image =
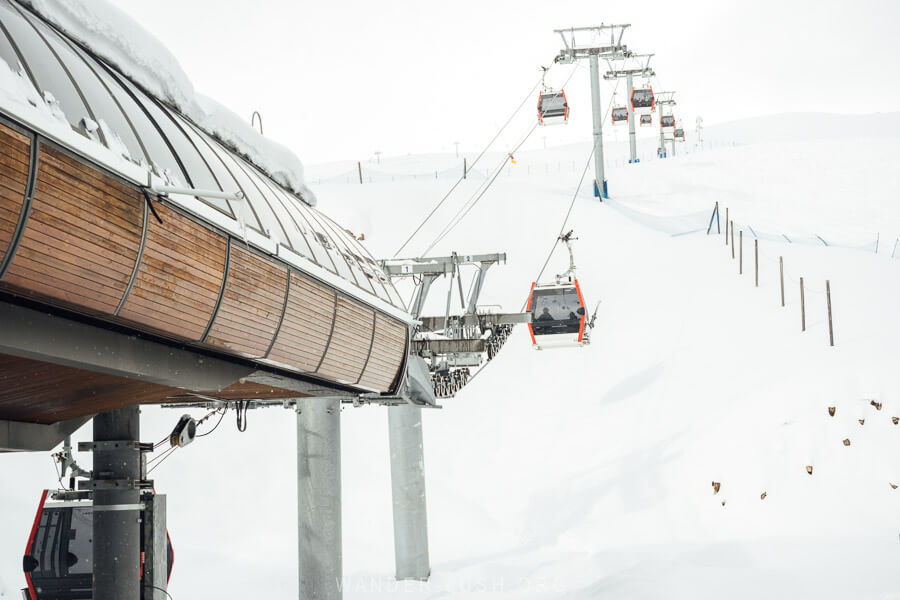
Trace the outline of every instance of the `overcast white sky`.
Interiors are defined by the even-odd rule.
[[[818,111],[848,113],[886,112],[900,110],[900,83],[895,75],[900,59],[900,3],[892,0],[769,0],[746,2],[703,0],[629,2],[502,0],[435,2],[424,0],[351,0],[323,2],[196,0],[115,0],[174,52],[198,90],[248,117],[255,109],[262,112],[266,134],[293,148],[307,165],[340,159],[367,159],[378,149],[387,155],[452,150],[456,140],[463,151],[478,151],[539,78],[539,64],[549,64],[561,46],[552,29],[609,23],[632,23],[624,40],[633,51],[656,53],[653,63],[663,88],[677,90],[677,116],[691,130],[696,115],[702,115],[707,125],[743,117],[790,111]],[[588,138],[590,131],[588,72],[581,68],[567,88],[573,123],[543,131],[551,144]],[[553,78],[565,78],[567,66]]]

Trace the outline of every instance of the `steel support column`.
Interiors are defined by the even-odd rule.
[[[390,447],[396,579],[401,580],[408,579],[427,580],[430,575],[428,544],[422,423],[422,409],[417,405],[399,405],[388,408]]]
[[[135,443],[140,439],[139,407],[133,406],[98,414],[93,419],[94,441],[104,443],[93,450],[93,480],[96,486],[93,492],[92,556],[93,564],[92,600],[140,600],[140,491],[135,485],[141,478],[141,455]]]
[[[591,53],[589,57],[592,103],[595,180],[595,190],[600,199],[608,198],[607,184],[604,172],[604,162],[602,140],[602,123],[603,119],[601,107],[599,61],[597,53]]]
[[[659,147],[662,155],[666,155],[666,146],[664,132],[661,124],[662,122],[663,111],[661,106],[658,113],[659,122],[660,120],[659,135]]]
[[[303,398],[297,400],[298,535],[299,541],[299,599],[304,600],[342,600],[341,458],[340,423],[341,402],[339,398]]]
[[[629,163],[633,163],[638,162],[636,147],[636,132],[635,115],[632,102],[633,86],[633,75],[629,72],[626,77],[627,85],[627,100],[626,104],[628,112],[629,140],[630,150],[630,156]]]

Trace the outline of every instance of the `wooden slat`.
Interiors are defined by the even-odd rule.
[[[388,392],[390,387],[403,363],[407,333],[406,325],[380,314],[376,314],[375,336],[369,361],[359,383],[360,385],[376,389],[381,392]]]
[[[42,143],[32,208],[18,248],[3,283],[59,302],[106,314],[114,313],[130,281],[139,250],[143,218],[143,196],[137,191]],[[45,175],[49,169],[68,175],[73,184],[68,193],[48,184],[49,177]],[[96,183],[96,188],[78,188],[74,183],[79,180],[89,180]]]
[[[178,389],[138,380],[6,355],[0,355],[0,419],[41,423],[52,423],[133,405],[160,402],[172,394],[184,392]]]
[[[225,272],[227,239],[163,205],[156,205],[162,224],[151,217],[141,263],[134,284],[119,316],[145,327],[199,342],[213,315]],[[204,251],[193,251],[199,247]]]
[[[303,372],[312,372],[317,368],[326,349],[334,315],[334,292],[323,286],[297,273],[291,272],[291,284],[286,312],[277,338],[269,354],[269,359],[289,366]]]
[[[348,298],[339,297],[334,331],[324,359],[317,373],[323,376],[346,383],[356,383],[364,367],[370,346],[373,326],[373,311]]]
[[[287,269],[254,254],[237,243],[232,242],[226,287],[218,312],[205,342],[212,346],[254,358],[264,357],[276,332],[284,307],[287,282]]]
[[[16,131],[0,123],[0,263],[4,260],[15,231],[15,225],[18,221],[25,195],[30,159],[30,139]]]

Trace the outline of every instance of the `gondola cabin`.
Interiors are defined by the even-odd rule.
[[[540,125],[546,125],[563,124],[567,123],[568,115],[569,110],[564,90],[557,92],[547,90],[543,90],[539,95],[537,108]]]
[[[532,314],[532,322],[528,325],[533,346],[537,349],[580,346],[589,344],[589,320],[578,280],[574,279],[570,282],[547,284],[533,284],[526,310]]]
[[[675,128],[675,120],[673,115],[662,115],[660,118],[660,127],[664,133],[673,133]]]
[[[676,141],[683,142],[685,141],[685,136],[684,129],[679,127],[674,129],[674,133],[673,136]]]
[[[646,114],[644,115],[640,115],[639,124],[643,127],[652,126],[652,114]]]
[[[622,125],[627,124],[628,120],[628,111],[627,107],[623,106],[615,106],[612,110],[611,115],[612,125]]]
[[[93,506],[91,500],[48,501],[49,490],[42,494],[22,562],[27,586],[23,596],[28,600],[91,600],[93,582],[92,547]],[[152,600],[154,588],[165,589],[174,560],[171,542],[166,531],[154,531],[152,511],[163,510],[157,507],[156,496],[147,490],[142,498],[145,508],[141,512],[141,600]],[[153,547],[161,549],[165,556],[158,555],[164,562],[155,561]],[[158,572],[153,567],[157,564],[164,565],[164,572]]]
[[[655,109],[655,97],[651,86],[644,88],[633,88],[630,100],[632,105],[633,113],[641,115],[648,115]]]

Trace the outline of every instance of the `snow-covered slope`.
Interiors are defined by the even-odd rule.
[[[900,229],[896,140],[847,139],[835,142],[801,140],[697,149],[685,144],[676,158],[617,167],[615,144],[609,145],[611,202],[600,204],[584,189],[573,209],[579,277],[590,305],[602,300],[591,347],[534,352],[524,328],[517,328],[497,358],[456,398],[425,414],[425,453],[433,576],[430,582],[394,582],[386,413],[378,407],[346,409],[343,414],[345,598],[683,598],[890,598],[900,583],[900,488],[900,431],[890,418],[900,415],[900,318],[900,252],[889,258]],[[248,432],[239,435],[228,417],[215,434],[177,452],[153,474],[158,491],[169,493],[169,526],[177,557],[170,590],[174,597],[296,597],[293,414],[273,409],[251,413]],[[491,271],[483,301],[518,310],[561,224],[590,149],[586,144],[524,153],[435,252],[507,251],[510,262]],[[329,212],[367,240],[374,253],[389,257],[449,186],[447,178],[322,184],[315,190]],[[0,578],[12,589],[21,581],[16,568],[40,489],[56,482],[46,456],[3,456],[8,485],[1,490]],[[743,276],[721,236],[704,234],[715,201],[744,233]],[[384,173],[426,173],[454,167],[455,156],[382,158]],[[484,179],[464,183],[408,252],[416,255]],[[145,408],[142,438],[153,441],[164,437],[180,413]],[[836,347],[828,347],[824,280],[831,281]],[[754,287],[752,227],[760,233],[760,286]],[[800,332],[799,280],[806,281],[806,332]],[[778,256],[784,256],[787,307],[780,307]],[[559,271],[565,260],[560,252],[549,269]],[[841,243],[825,247],[814,235]]]

